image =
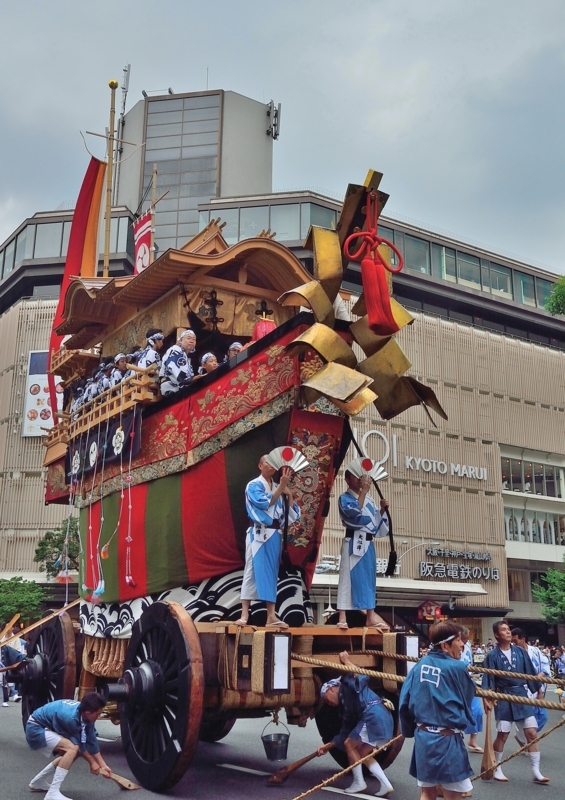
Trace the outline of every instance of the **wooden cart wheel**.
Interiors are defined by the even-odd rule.
[[[20,672],[20,692],[22,696],[22,720],[25,727],[28,718],[35,709],[55,700],[74,698],[76,683],[76,657],[74,629],[70,616],[65,612],[31,632],[27,650],[27,662]]]
[[[202,654],[198,634],[190,616],[180,604],[170,601],[152,603],[133,626],[131,639],[126,654],[122,682],[127,692],[127,697],[120,707],[122,741],[127,761],[136,779],[148,790],[158,792],[165,791],[175,785],[185,773],[193,757],[198,741],[203,708],[204,678]]]
[[[224,738],[232,729],[236,721],[236,717],[227,718],[218,718],[204,719],[201,724],[199,736],[199,740],[209,743],[214,743]]]

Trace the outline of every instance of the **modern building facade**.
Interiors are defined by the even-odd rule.
[[[206,92],[153,96],[142,99],[124,116],[123,138],[137,145],[123,145],[117,179],[117,203],[139,211],[147,209],[151,198],[150,189],[154,164],[157,171],[157,198],[166,193],[156,207],[155,238],[158,248],[162,251],[170,247],[180,247],[199,230],[198,205],[214,197],[271,192],[273,136],[267,133],[271,124],[272,107],[231,91]]]

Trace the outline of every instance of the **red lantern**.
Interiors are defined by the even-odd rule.
[[[434,611],[434,615],[436,619],[440,619],[441,617],[441,610],[440,606],[436,606]]]

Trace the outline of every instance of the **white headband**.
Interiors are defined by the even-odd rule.
[[[191,329],[187,329],[182,332],[178,337],[177,341],[181,341],[184,337],[188,336],[192,336],[196,338],[195,334],[194,333]]]
[[[453,640],[459,636],[459,634],[453,634],[445,639],[431,645],[435,648],[444,643],[447,643]]]
[[[341,678],[335,678],[337,679],[332,679],[323,684],[320,690],[320,698],[324,698],[326,694],[329,689],[335,686],[341,686]]]

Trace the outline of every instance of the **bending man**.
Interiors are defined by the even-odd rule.
[[[294,501],[289,485],[291,470],[287,467],[282,467],[280,485],[272,481],[276,470],[268,463],[267,456],[263,454],[258,465],[260,476],[248,483],[245,492],[246,508],[251,524],[247,531],[246,542],[245,567],[241,590],[242,610],[241,617],[236,624],[242,626],[248,623],[251,600],[265,601],[267,608],[266,626],[288,628],[287,624],[277,618],[275,611],[278,573],[282,547],[282,530],[285,522],[285,503],[288,504],[288,524],[295,523],[300,517],[300,508]]]
[[[28,720],[26,726],[26,739],[31,749],[40,751],[49,759],[54,749],[63,753],[33,778],[29,785],[31,791],[46,791],[45,800],[70,800],[60,792],[60,788],[76,758],[80,755],[89,763],[91,773],[97,775],[101,773],[109,779],[112,771],[101,756],[95,727],[95,723],[106,703],[104,699],[94,691],[85,695],[81,701],[62,700],[49,703],[35,710]]]
[[[390,710],[393,706],[369,688],[369,677],[348,673],[337,679],[330,680],[322,686],[320,694],[322,700],[330,706],[339,706],[342,722],[340,733],[333,740],[334,745],[345,750],[350,766],[368,754],[376,747],[381,747],[393,737],[394,721]],[[393,791],[393,787],[375,758],[371,758],[364,763],[370,771],[379,781],[380,787],[375,796],[384,797]],[[344,791],[351,794],[364,791],[367,787],[363,777],[362,765],[357,765],[352,769],[353,783]],[[344,651],[340,655],[341,663],[352,665],[348,652]],[[325,750],[321,747],[318,751],[318,755],[322,755]]]

